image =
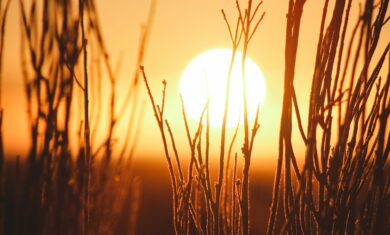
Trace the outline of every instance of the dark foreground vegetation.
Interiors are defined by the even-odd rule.
[[[67,1],[35,1],[13,0],[19,5],[22,37],[20,49],[31,144],[28,156],[4,156],[3,136],[0,131],[0,234],[139,234],[148,225],[159,224],[144,214],[158,212],[145,203],[161,203],[169,214],[161,217],[170,227],[169,234],[251,234],[263,232],[272,234],[390,234],[390,191],[389,170],[390,134],[388,121],[390,112],[390,43],[382,31],[389,22],[389,1],[324,0],[321,27],[312,31],[318,33],[318,40],[310,92],[307,128],[303,128],[297,95],[294,88],[296,58],[305,54],[305,45],[299,47],[301,18],[305,8],[305,0],[290,0],[286,19],[284,91],[279,133],[279,155],[275,172],[273,190],[269,190],[270,200],[250,185],[256,181],[251,171],[257,165],[251,165],[252,151],[257,133],[261,130],[258,120],[259,115],[264,115],[259,108],[255,121],[248,120],[245,94],[242,100],[244,111],[242,125],[244,140],[226,134],[226,116],[229,107],[226,98],[225,115],[220,132],[220,142],[210,142],[207,103],[202,116],[207,123],[200,122],[194,131],[188,127],[184,104],[182,108],[187,136],[176,136],[164,116],[166,82],[163,82],[163,95],[159,103],[148,85],[147,70],[142,65],[155,6],[153,1],[140,41],[134,73],[123,99],[118,99],[117,78],[117,66],[113,66],[99,24],[99,17],[93,0]],[[149,182],[146,168],[134,168],[133,157],[143,113],[143,108],[138,99],[140,90],[145,83],[158,126],[155,133],[161,135],[168,168],[170,185],[154,183],[155,187],[141,186],[141,182]],[[238,49],[243,53],[243,68],[252,38],[261,33],[261,21],[265,18],[260,1],[236,1],[237,16],[228,16],[222,11],[221,20],[225,20],[233,51],[232,62]],[[0,82],[2,61],[8,56],[4,52],[7,12],[10,4],[9,0],[0,2]],[[305,145],[304,164],[299,164],[294,149],[297,145],[292,140],[293,128],[298,130]],[[108,123],[101,117],[103,76],[108,78]],[[189,156],[179,156],[175,142],[176,138],[188,138]],[[217,168],[210,167],[210,149],[214,145],[219,151]],[[143,202],[158,187],[170,197],[167,201],[152,197]],[[117,136],[118,123],[124,123],[127,136]],[[7,110],[2,110],[0,99],[0,130],[6,128],[1,121]],[[352,6],[359,5],[358,18],[352,17]],[[79,130],[78,140],[70,133],[75,129]],[[223,88],[229,93],[230,81]],[[104,133],[104,138],[97,138],[98,133]],[[236,141],[241,148],[233,148]],[[258,226],[268,220],[267,226]],[[267,203],[258,203],[258,198]],[[79,115],[73,111],[78,108]]]
[[[17,4],[21,18],[20,67],[23,73],[24,88],[27,106],[22,108],[27,110],[31,146],[27,156],[9,156],[5,159],[3,146],[1,144],[0,169],[1,184],[0,203],[0,234],[136,234],[136,228],[140,197],[140,179],[133,176],[130,169],[135,145],[137,141],[142,111],[138,99],[138,68],[143,59],[150,23],[148,22],[142,32],[134,77],[129,80],[125,98],[118,102],[117,85],[117,68],[112,65],[100,27],[98,14],[94,1],[34,1],[14,0],[11,4]],[[6,1],[5,5],[1,3],[1,48],[3,48],[7,13],[11,1]],[[126,131],[126,136],[121,136],[125,141],[117,143],[117,128],[120,123]],[[102,97],[103,91],[109,89],[108,97]],[[103,107],[103,100],[109,100],[108,107]],[[6,60],[7,56],[1,49],[1,58]],[[102,110],[108,110],[108,121]],[[154,9],[152,4],[150,16]],[[6,115],[6,109],[1,113]],[[79,135],[73,135],[78,131]]]

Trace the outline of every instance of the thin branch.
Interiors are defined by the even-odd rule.
[[[71,74],[74,79],[76,83],[82,91],[85,91],[85,89],[79,80],[74,72],[74,71],[67,62],[65,64]]]

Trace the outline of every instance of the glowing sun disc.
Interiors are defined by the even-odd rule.
[[[185,69],[181,77],[179,90],[182,96],[185,109],[187,114],[196,121],[200,121],[199,120],[207,102],[209,99],[209,109],[210,125],[214,127],[221,127],[224,110],[226,88],[229,66],[231,61],[232,53],[232,49],[211,49],[200,54],[191,61]],[[249,121],[255,117],[259,104],[261,106],[264,101],[266,89],[264,76],[262,72],[255,62],[247,56],[245,64],[246,93]],[[235,127],[241,119],[243,121],[243,92],[242,65],[241,67],[242,54],[238,51],[235,56],[231,77],[231,81],[229,99],[229,106],[227,120],[227,127]],[[204,124],[207,118],[203,118]]]

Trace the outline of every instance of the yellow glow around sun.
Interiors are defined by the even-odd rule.
[[[199,121],[201,114],[204,109],[207,102],[209,99],[209,105],[210,125],[213,127],[221,127],[223,118],[226,88],[229,66],[231,61],[232,53],[232,49],[212,49],[202,53],[193,59],[185,69],[181,77],[180,85],[179,89],[182,96],[186,113],[195,120]],[[261,106],[264,100],[266,90],[264,77],[262,72],[255,62],[247,56],[245,64],[245,74],[247,93],[248,118],[251,120],[255,117],[258,106]],[[242,65],[241,67],[242,53],[236,52],[231,79],[229,99],[229,106],[227,122],[227,127],[235,127],[240,120],[243,120],[243,96]],[[206,119],[205,117],[202,122],[205,123]]]

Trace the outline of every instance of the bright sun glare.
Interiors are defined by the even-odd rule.
[[[202,53],[193,59],[185,69],[181,77],[180,86],[180,94],[182,95],[185,109],[187,114],[192,118],[197,121],[199,120],[207,102],[209,99],[209,105],[210,125],[213,127],[221,127],[223,118],[225,98],[225,93],[229,67],[231,61],[232,49],[212,49]],[[247,91],[248,118],[251,120],[255,117],[258,106],[261,106],[264,100],[266,91],[265,84],[265,80],[262,72],[255,62],[247,56],[245,64],[245,75]],[[243,119],[243,93],[242,88],[243,84],[242,77],[242,68],[241,63],[242,57],[242,53],[236,52],[231,79],[229,99],[229,110],[227,120],[227,127],[235,127],[239,121]],[[205,124],[206,117],[202,120]]]

